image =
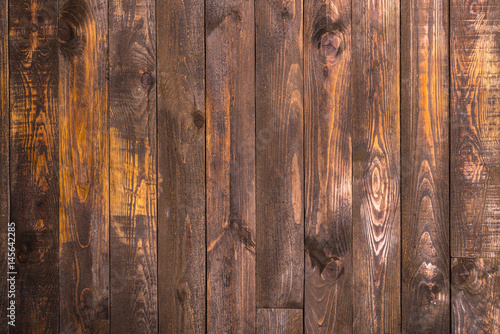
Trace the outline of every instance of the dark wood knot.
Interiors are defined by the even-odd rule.
[[[198,111],[193,114],[193,121],[198,130],[199,130],[203,127],[205,123],[205,119],[201,112]]]
[[[74,37],[74,31],[70,24],[65,20],[60,18],[58,28],[59,40],[66,42],[72,40]]]
[[[341,44],[341,38],[337,33],[333,32],[329,32],[325,34],[322,36],[320,44],[320,49],[323,55],[328,58],[335,57],[338,55]]]
[[[321,277],[325,280],[330,281],[334,281],[336,280],[343,274],[344,270],[343,259],[336,257],[334,257],[330,259],[330,260],[326,265],[321,273]]]
[[[38,31],[38,25],[34,24],[32,24],[30,28],[31,32],[32,32],[34,33]]]
[[[146,86],[151,86],[153,83],[153,79],[152,75],[148,72],[144,72],[141,77],[141,83]]]
[[[452,273],[453,283],[457,284],[458,285],[462,285],[466,283],[471,276],[472,273],[474,269],[474,267],[473,263],[462,261],[459,262],[459,263],[452,267]]]

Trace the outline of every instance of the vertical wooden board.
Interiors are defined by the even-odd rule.
[[[303,309],[270,309],[258,308],[256,318],[256,332],[260,334],[303,334]]]
[[[109,225],[109,193],[108,178],[109,166],[107,102],[107,2],[103,0],[59,0],[59,7],[59,157],[60,165],[59,250],[60,332],[99,333],[109,333],[108,301],[109,271],[108,229]]]
[[[110,112],[110,290],[110,328],[112,333],[148,333],[157,331],[158,316],[157,311],[157,186],[156,164],[157,158],[156,147],[156,46],[155,1],[149,0],[131,1],[111,0],[109,7],[109,40],[110,92],[109,96]]]
[[[257,0],[256,5],[256,177],[256,218],[257,224],[256,257],[256,302],[258,307],[303,307],[304,268],[303,160],[303,85],[302,0],[294,0],[287,2],[275,0]]]
[[[10,204],[11,220],[16,224],[16,313],[19,317],[13,332],[28,333],[42,332],[47,333],[57,332],[59,323],[58,268],[58,206],[59,202],[58,133],[58,97],[57,2],[45,0],[10,0],[9,5],[9,52],[11,129],[10,150],[11,199]]]
[[[158,80],[158,171],[159,179],[158,194],[158,266],[159,284],[158,288],[159,330],[163,333],[204,333],[206,329],[206,317],[205,210],[205,94],[204,1],[200,0],[157,1],[158,31]]]
[[[475,334],[500,333],[500,262],[498,258],[478,258],[474,259],[462,258],[454,258],[451,263],[452,291],[452,333],[471,334]]]
[[[448,2],[441,0],[415,0],[401,3],[402,8],[401,69],[402,94],[401,107],[401,159],[402,261],[402,327],[404,333],[448,333],[450,329],[449,235],[448,188],[449,169],[448,136],[449,83],[448,66]]]
[[[350,333],[352,329],[352,243],[351,196],[352,192],[351,173],[352,166],[351,151],[351,120],[352,114],[350,98],[351,86],[351,3],[347,0],[304,0],[304,11],[304,139],[305,197],[305,299],[304,303],[305,331],[309,333]]]
[[[393,0],[375,1],[353,0],[352,30],[353,34],[353,104],[353,203],[352,210],[353,218],[354,310],[353,333],[395,333],[401,331],[400,294],[400,188],[399,83],[399,1]]]
[[[494,0],[468,1],[451,0],[450,48],[451,82],[451,159],[450,174],[451,189],[450,193],[451,203],[450,209],[451,223],[451,254],[455,257],[497,257],[500,253],[500,130],[498,125],[500,121],[500,43],[498,39],[500,32],[500,3]]]
[[[206,56],[207,159],[206,163],[207,173],[207,333],[253,333],[255,329],[255,152],[255,93],[254,0],[207,0],[205,4]]]

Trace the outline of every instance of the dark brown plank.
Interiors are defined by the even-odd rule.
[[[8,323],[11,319],[6,317],[11,313],[7,309],[10,305],[10,299],[15,299],[9,297],[9,292],[10,285],[7,280],[8,276],[9,256],[11,259],[15,258],[15,251],[8,250],[8,224],[10,223],[9,192],[9,100],[8,53],[8,0],[0,0],[0,102],[0,227],[0,233],[1,237],[0,244],[1,249],[0,254],[0,307],[5,320],[0,323],[0,333],[4,333],[8,332]]]
[[[258,308],[256,318],[256,332],[260,334],[299,334],[303,333],[303,309],[268,309]]]
[[[207,333],[253,333],[255,329],[255,152],[255,93],[254,0],[207,0],[205,13],[206,43],[206,71],[207,159],[206,164],[207,174]]]
[[[401,331],[400,294],[400,221],[399,180],[400,176],[399,93],[399,0],[372,1],[354,0],[352,4],[353,58],[353,97],[354,101],[353,120],[353,204],[352,209],[353,219],[354,321],[353,333],[396,333]]]
[[[302,1],[257,0],[255,5],[256,11],[256,185],[257,246],[256,251],[256,302],[258,307],[303,307],[304,267],[303,163],[303,84]]]
[[[451,254],[455,257],[495,257],[500,255],[500,76],[500,46],[499,39],[500,3],[495,0],[467,1],[451,0],[450,48],[451,74],[451,153],[450,179],[451,185],[450,193],[451,239]]]
[[[16,225],[17,280],[16,285],[16,313],[19,317],[13,332],[26,333],[57,333],[59,323],[58,262],[59,172],[58,163],[58,70],[57,25],[58,9],[57,2],[45,0],[16,1],[10,0],[9,5],[9,51],[11,131],[10,146],[11,199],[10,203],[11,219]]]
[[[499,259],[483,258],[472,259],[462,258],[454,258],[451,263],[452,267],[451,271],[452,279],[452,333],[483,334],[500,332],[500,263]]]
[[[106,79],[107,59],[107,0],[60,0],[59,33],[59,125],[60,165],[59,176],[60,180],[59,253],[60,275],[59,283],[60,299],[60,333],[109,333],[108,301],[109,269],[108,229],[109,225],[109,164],[109,148],[107,108],[107,83]]]
[[[155,1],[151,0],[128,1],[111,0],[109,8],[110,126],[110,295],[110,327],[112,333],[149,333],[157,331],[158,316],[157,309],[157,221],[156,124],[156,44]]]
[[[401,31],[401,67],[402,96],[401,105],[401,200],[402,222],[402,327],[404,333],[448,333],[450,329],[449,235],[449,190],[448,113],[449,106],[448,19],[448,2],[441,0],[414,0],[401,3],[402,8]]]
[[[163,333],[206,333],[206,317],[205,210],[205,97],[204,34],[204,0],[175,0],[173,1],[158,1],[157,6],[158,26],[158,55],[158,155],[159,192],[158,205],[158,266],[159,284],[158,288],[159,330]]]
[[[305,331],[309,333],[349,333],[352,329],[352,272],[351,167],[351,118],[352,113],[350,99],[351,83],[351,3],[347,0],[326,1],[320,0],[305,0],[304,5],[304,133],[305,203]]]

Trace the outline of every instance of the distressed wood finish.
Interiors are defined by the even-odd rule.
[[[59,220],[60,306],[60,331],[64,333],[68,332],[89,333],[109,333],[108,301],[109,269],[108,229],[109,225],[109,189],[108,178],[109,140],[108,135],[106,67],[107,63],[107,2],[103,0],[64,0],[59,2],[59,123],[60,197]]]
[[[450,329],[449,235],[449,203],[448,184],[449,172],[448,131],[449,88],[448,37],[448,2],[441,0],[415,0],[402,3],[401,76],[402,85],[401,118],[401,160],[402,260],[402,328],[404,333],[448,333]]]
[[[12,0],[9,3],[9,49],[11,132],[10,151],[11,198],[10,205],[11,219],[16,225],[16,268],[18,273],[16,283],[16,313],[19,317],[15,327],[12,331],[22,333],[54,333],[58,331],[59,317],[58,270],[58,230],[59,174],[58,157],[59,153],[58,136],[58,71],[57,26],[58,9],[57,2],[45,0],[16,1]]]
[[[258,308],[256,318],[256,332],[260,334],[303,334],[303,309],[268,309]]]
[[[111,0],[109,6],[110,118],[110,208],[111,224],[110,229],[111,333],[149,333],[157,331],[158,316],[157,311],[157,206],[156,139],[156,46],[155,1],[149,0],[131,1]]]
[[[256,0],[256,14],[256,110],[256,216],[257,220],[256,277],[256,302],[258,307],[303,307],[304,268],[303,158],[303,100],[302,0],[293,0],[286,2],[278,0]]]
[[[401,331],[400,294],[400,214],[399,185],[400,171],[399,160],[400,156],[399,117],[399,1],[393,0],[373,1],[355,0],[352,2],[353,16],[352,30],[353,34],[353,96],[354,100],[353,139],[353,237],[354,293],[353,302],[354,310],[353,333],[395,333]]]
[[[351,3],[346,0],[305,0],[304,5],[305,24],[304,31],[304,86],[304,132],[305,204],[305,298],[304,305],[305,329],[307,333],[349,333],[352,329],[352,243],[351,196],[352,191],[351,176],[351,121],[352,113],[350,100],[351,88]]]
[[[500,291],[500,262],[498,258],[493,259],[489,258],[465,259],[467,258],[453,258],[451,272],[452,280],[452,333],[469,334],[475,334],[500,333],[500,305],[499,301]]]
[[[162,18],[158,23],[158,55],[158,155],[159,194],[158,203],[158,257],[159,286],[158,296],[160,333],[204,333],[206,325],[205,238],[205,97],[204,34],[204,0],[199,0],[157,1],[157,16]]]
[[[452,0],[450,9],[451,13],[451,48],[450,52],[451,68],[452,101],[451,106],[451,164],[450,168],[451,196],[450,208],[451,222],[451,254],[455,257],[495,257],[500,255],[500,115],[500,45],[498,41],[500,30],[500,3],[495,0],[465,1],[460,0]]]
[[[206,64],[207,158],[206,166],[207,171],[207,333],[255,333],[255,158],[255,91],[254,8],[254,0],[206,0]]]

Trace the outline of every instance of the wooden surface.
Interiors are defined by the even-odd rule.
[[[495,0],[282,0],[0,0],[0,303],[4,313],[0,333],[326,333],[500,333],[500,38],[500,4]],[[15,327],[8,325],[8,222],[15,222]]]
[[[415,0],[402,3],[401,38],[401,91],[401,192],[402,266],[401,270],[402,292],[402,328],[405,333],[449,333],[450,327],[449,237],[449,169],[448,112],[449,106],[448,19],[448,1]]]

